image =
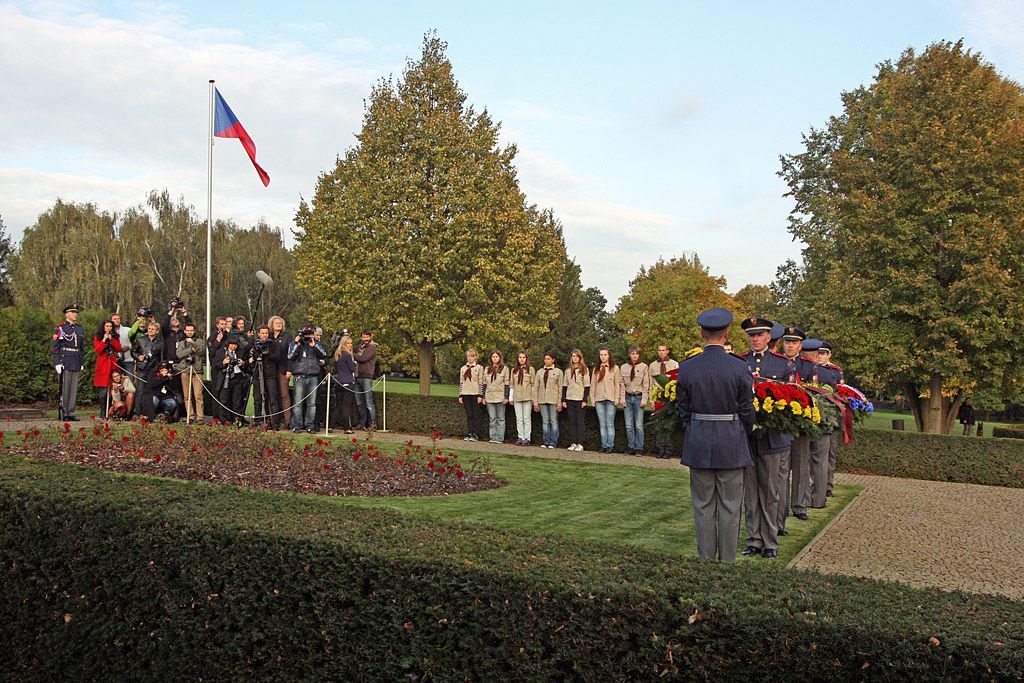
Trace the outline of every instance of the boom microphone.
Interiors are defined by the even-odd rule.
[[[271,276],[265,272],[261,270],[257,270],[255,274],[257,279],[262,283],[262,285],[267,287],[272,286],[274,282]]]

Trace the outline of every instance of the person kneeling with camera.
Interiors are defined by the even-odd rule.
[[[176,415],[179,405],[174,391],[177,378],[172,376],[173,366],[171,361],[160,361],[147,368],[143,378],[145,382],[139,402],[140,411],[143,416],[151,421],[164,420],[170,423],[177,421]]]
[[[321,343],[315,338],[316,328],[312,326],[305,326],[289,345],[288,357],[294,382],[295,394],[292,410],[292,432],[297,433],[304,430],[313,434],[316,430],[316,392],[321,371],[327,361],[327,354]]]
[[[244,402],[249,385],[248,366],[247,360],[238,352],[239,338],[235,333],[228,333],[225,345],[218,350],[212,362],[216,366],[222,369],[221,386],[217,388],[223,412],[222,421],[226,423],[233,423],[240,427],[245,424],[244,413]]]

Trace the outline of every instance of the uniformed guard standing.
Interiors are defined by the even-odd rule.
[[[690,468],[690,484],[698,553],[701,558],[733,562],[735,558],[743,491],[743,469],[752,463],[747,435],[752,430],[755,419],[750,372],[738,358],[726,353],[722,345],[728,338],[727,329],[733,318],[730,312],[721,308],[705,310],[696,318],[705,344],[703,352],[680,364],[677,377],[677,410],[685,429],[680,462]]]
[[[78,383],[83,368],[84,352],[84,330],[77,322],[79,309],[78,305],[72,304],[64,308],[65,321],[58,325],[53,331],[50,351],[52,361],[60,382],[60,409],[59,419],[69,421],[79,421],[75,415]]]
[[[817,358],[820,366],[830,371],[832,375],[830,379],[834,379],[836,383],[832,384],[821,375],[819,377],[823,383],[836,387],[845,382],[842,368],[831,361],[833,352],[833,345],[827,341],[823,341],[817,352]],[[836,472],[838,448],[841,430],[834,430],[830,435],[828,458],[828,467],[826,497],[831,497],[833,493],[834,476]]]
[[[800,435],[793,438],[788,459],[784,458],[780,464],[779,479],[780,507],[778,516],[780,529],[785,530],[785,520],[791,509],[796,518],[804,521],[808,520],[807,507],[810,503],[810,436]],[[799,328],[790,326],[785,328],[782,338],[784,354],[794,365],[796,377],[803,382],[818,383],[817,363],[801,355],[802,344],[807,335]]]
[[[783,454],[788,454],[793,436],[772,430],[761,429],[749,438],[754,464],[744,470],[744,502],[747,536],[743,556],[761,555],[767,559],[776,559],[778,546],[779,468]],[[741,356],[754,377],[787,382],[793,377],[795,370],[791,362],[784,356],[769,350],[773,322],[764,318],[752,317],[743,321],[741,325],[747,334],[750,350]]]

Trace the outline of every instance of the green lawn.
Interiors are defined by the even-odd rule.
[[[461,458],[482,457],[491,462],[496,473],[508,482],[507,486],[495,490],[445,497],[345,499],[344,503],[386,507],[417,514],[517,529],[532,533],[558,535],[579,539],[633,544],[652,550],[687,556],[696,555],[688,476],[685,468],[665,470],[625,465],[610,465],[562,460],[471,452],[460,452]],[[839,486],[826,509],[809,511],[811,520],[804,522],[790,518],[786,524],[791,536],[782,538],[779,550],[781,563],[788,562],[840,510],[858,494],[859,487]],[[385,445],[383,449],[399,448]]]

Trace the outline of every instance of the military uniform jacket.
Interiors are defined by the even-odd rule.
[[[468,365],[464,365],[460,368],[459,375],[460,386],[459,395],[465,395],[480,396],[483,392],[483,367],[479,364],[475,364],[471,367]],[[469,379],[466,379],[466,373],[469,369]]]
[[[749,369],[753,376],[787,382],[795,376],[796,370],[794,366],[786,356],[766,350],[759,353],[750,351],[738,357],[746,362]],[[757,433],[755,441],[757,452],[761,454],[767,454],[780,453],[789,451],[793,439],[792,435],[770,430],[762,430]]]
[[[50,352],[53,365],[62,365],[64,369],[73,372],[77,372],[83,370],[84,350],[84,329],[80,325],[65,320],[53,330]]]
[[[819,383],[818,378],[818,364],[807,357],[801,356],[797,356],[795,359],[790,359],[794,366],[800,381],[805,382]]]
[[[492,374],[492,368],[488,365],[483,371],[484,398],[486,403],[500,403],[508,398],[510,381],[510,372],[508,366],[503,366],[498,370]]]
[[[690,467],[702,469],[731,469],[747,467],[752,464],[748,434],[755,422],[751,374],[745,364],[718,345],[708,345],[702,353],[679,364],[677,379],[677,408],[679,417],[687,426],[683,441],[681,463]],[[699,419],[701,415],[735,415],[739,418],[729,421]]]
[[[828,363],[829,364],[818,365],[817,372],[818,372],[819,384],[826,385],[836,388],[843,380],[843,374],[841,369],[834,364]]]
[[[551,368],[541,367],[536,374],[533,388],[533,392],[534,401],[538,404],[557,404],[561,402],[561,394],[563,382],[563,371],[557,367],[553,366]],[[545,373],[547,373],[547,379],[545,382]]]
[[[521,382],[519,376],[519,367],[510,368],[510,384],[513,400],[517,402],[528,401],[533,401],[533,396],[534,392],[533,387],[535,375],[534,369],[529,366],[523,369]]]

